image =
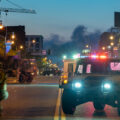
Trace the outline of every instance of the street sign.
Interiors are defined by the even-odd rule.
[[[42,50],[42,55],[46,55],[47,51],[46,53],[46,50]]]
[[[10,43],[12,42],[8,40],[5,44],[6,46],[6,53],[8,53],[10,51],[12,43]]]

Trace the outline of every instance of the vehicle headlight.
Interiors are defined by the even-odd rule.
[[[67,84],[68,82],[67,78],[66,80],[63,80],[63,84]]]
[[[74,81],[72,84],[72,89],[75,90],[79,90],[77,91],[81,90],[82,86],[82,82],[78,81]]]
[[[77,82],[73,85],[75,85],[75,88],[81,88],[82,86],[83,85],[79,82]]]
[[[103,87],[105,88],[103,89],[111,89],[111,84],[109,83],[105,83]]]
[[[108,82],[104,82],[106,83],[103,83],[102,87],[102,91],[105,93],[111,92],[112,90],[112,84]]]

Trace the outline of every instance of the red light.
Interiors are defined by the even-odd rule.
[[[101,54],[100,59],[106,59],[108,57],[104,55],[102,55]]]
[[[91,55],[90,57],[93,59],[106,59],[108,57],[105,55]]]

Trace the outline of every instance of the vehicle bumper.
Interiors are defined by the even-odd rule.
[[[117,99],[117,98],[114,92],[109,93],[111,92],[107,93],[102,92],[90,91],[85,91],[87,92],[81,91],[75,91],[73,92],[76,99],[76,103],[77,105],[80,104],[85,103],[91,101],[93,102],[96,101],[106,104],[116,107],[117,105],[116,101]]]

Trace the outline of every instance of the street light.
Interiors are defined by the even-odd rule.
[[[114,36],[112,34],[110,37],[110,40],[114,40]]]
[[[106,48],[110,49],[112,47],[110,45]]]
[[[86,48],[90,47],[88,46],[90,45],[86,45]]]
[[[16,36],[15,36],[14,32],[12,32],[11,39],[15,39]]]
[[[111,42],[110,45],[113,46],[114,44],[115,43]]]
[[[67,56],[65,55],[64,54],[63,59],[67,59]]]
[[[36,43],[36,40],[32,40],[32,43]]]
[[[23,45],[20,45],[20,49],[22,50],[23,49]]]
[[[12,41],[12,43],[11,41],[12,45],[16,42]]]
[[[1,31],[4,27],[1,23],[0,25],[0,29]]]
[[[105,50],[105,47],[102,47],[102,50]]]
[[[4,27],[1,20],[0,21],[0,29],[1,31]]]

